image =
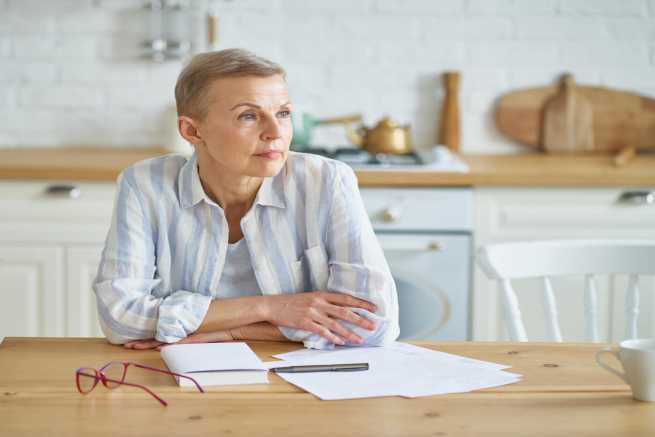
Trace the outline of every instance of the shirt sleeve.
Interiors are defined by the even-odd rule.
[[[178,341],[196,330],[202,322],[211,302],[211,297],[185,290],[178,290],[163,298],[152,296],[152,290],[162,281],[156,277],[155,241],[154,224],[147,213],[141,193],[135,189],[136,183],[133,169],[129,168],[118,177],[118,188],[110,227],[96,278],[93,285],[96,296],[99,321],[104,334],[111,343],[122,344],[132,340],[154,338],[162,342],[171,343]]]
[[[339,321],[343,326],[359,335],[364,341],[363,346],[378,346],[388,344],[396,340],[399,334],[398,300],[395,284],[381,247],[375,235],[359,191],[356,176],[350,166],[337,162],[337,172],[333,182],[330,213],[328,219],[325,240],[328,273],[326,290],[349,294],[376,304],[378,310],[375,314],[360,308],[351,308],[354,312],[373,321],[376,326],[375,331],[370,331],[345,321]],[[320,349],[331,348],[335,346],[328,340],[316,334],[283,328],[282,332],[290,339],[303,342],[306,347]]]

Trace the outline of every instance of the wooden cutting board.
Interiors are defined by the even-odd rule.
[[[578,91],[572,75],[565,75],[562,79],[558,92],[545,102],[543,112],[542,145],[545,151],[552,153],[572,153],[594,150],[593,123],[593,109],[587,98]]]
[[[560,125],[572,127],[575,132],[561,131],[558,137],[566,140],[572,137],[579,139],[569,141],[569,145],[574,144],[572,151],[616,151],[629,147],[640,149],[655,148],[655,99],[628,92],[620,91],[602,87],[575,86],[575,93],[580,96],[581,105],[567,106],[561,103],[553,105],[564,87],[557,85],[513,91],[500,97],[495,106],[495,117],[498,128],[504,134],[530,147],[543,149],[546,132],[545,114],[549,110],[549,120],[560,118]],[[590,147],[588,140],[579,140],[585,137],[584,115],[580,115],[580,108],[589,105],[591,112],[591,136],[593,143]],[[557,130],[550,122],[550,140]],[[567,117],[570,122],[561,123]],[[569,120],[579,120],[572,124]]]

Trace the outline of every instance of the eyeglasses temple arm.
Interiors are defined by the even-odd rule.
[[[194,378],[166,370],[156,368],[136,363],[130,363],[132,364],[137,367],[138,367],[159,372],[184,378],[191,380],[193,382],[200,392],[204,393],[204,391],[202,387],[196,382]]]
[[[136,387],[140,388],[146,391],[154,397],[161,403],[165,406],[167,406],[167,402],[161,398],[145,386],[142,385],[119,381],[107,378],[106,379],[107,381],[119,384]]]

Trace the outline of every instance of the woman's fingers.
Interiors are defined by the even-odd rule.
[[[318,323],[314,322],[311,325],[304,328],[309,331],[317,334],[325,338],[329,341],[336,344],[340,345],[344,345],[345,343],[343,339],[336,335],[332,332],[326,327]]]
[[[337,321],[327,316],[323,316],[319,321],[322,325],[326,327],[332,332],[339,335],[342,338],[353,343],[359,344],[363,343],[363,339],[359,336],[353,332],[347,329],[343,326]]]
[[[373,313],[377,311],[377,306],[374,304],[365,300],[357,298],[348,294],[335,292],[322,292],[323,296],[328,302],[342,306],[363,308]]]
[[[226,331],[213,331],[215,332],[196,333],[188,336],[173,344],[203,343],[233,341],[233,337]]]
[[[348,308],[339,306],[331,305],[326,311],[329,315],[335,318],[349,322],[368,330],[375,330],[376,327],[374,323],[368,319],[359,315],[352,311]]]
[[[229,341],[233,341],[234,339],[228,331],[217,331],[213,332],[200,333],[192,334],[184,338],[173,344],[182,344],[203,343],[224,342]],[[161,351],[162,347],[168,346],[168,344],[156,348]]]
[[[122,345],[126,348],[133,348],[134,345],[140,343],[153,341],[155,339],[149,339],[145,340],[134,340],[126,342]]]
[[[151,349],[156,348],[165,343],[152,339],[145,340],[138,340],[127,342],[124,345],[125,348],[138,350]]]

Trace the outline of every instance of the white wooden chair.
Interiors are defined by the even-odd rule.
[[[639,292],[638,287],[639,275],[655,275],[655,240],[560,240],[515,242],[484,245],[477,251],[477,262],[489,278],[497,280],[500,284],[504,319],[512,341],[528,341],[515,292],[512,287],[511,280],[522,278],[543,278],[543,298],[548,333],[551,339],[558,342],[562,341],[557,308],[550,278],[555,276],[572,275],[585,275],[585,322],[587,341],[599,342],[598,300],[594,275],[625,274],[629,275],[625,306],[626,316],[626,338],[637,338],[637,319],[639,311]]]

